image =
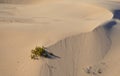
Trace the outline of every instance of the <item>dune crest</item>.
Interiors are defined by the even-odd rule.
[[[34,0],[20,0],[22,1],[14,0],[1,0],[0,3],[0,37],[0,74],[2,76],[92,76],[90,75],[97,76],[113,76],[114,73],[117,76],[119,76],[119,72],[120,68],[116,67],[119,66],[119,30],[120,19],[119,14],[119,4],[114,1],[108,1],[110,0],[103,1],[91,0],[87,1],[79,0],[72,1],[74,0],[51,1],[51,2],[46,0],[41,3],[33,4],[38,1],[37,0],[33,1]],[[36,47],[37,46],[46,46],[48,47],[48,51],[53,52],[55,55],[60,57],[60,59],[50,60],[43,58],[40,59],[40,61],[34,61],[30,59],[31,51],[32,49]],[[117,65],[114,65],[114,61],[115,63]],[[113,73],[113,75],[111,71],[115,72]],[[28,4],[30,5],[25,5]]]

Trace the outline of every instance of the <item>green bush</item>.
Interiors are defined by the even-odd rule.
[[[45,50],[43,47],[36,47],[36,48],[31,50],[32,55],[31,53],[31,59],[35,59],[33,60],[39,59],[40,55],[41,57]]]

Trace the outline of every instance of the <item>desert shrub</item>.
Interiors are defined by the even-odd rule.
[[[39,59],[40,55],[41,57],[44,52],[45,51],[43,47],[36,47],[36,48],[31,50],[31,59],[35,59],[33,60]]]

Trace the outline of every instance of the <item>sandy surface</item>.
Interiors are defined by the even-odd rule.
[[[119,19],[113,18],[115,13],[113,11],[118,10],[119,6],[119,0],[113,1],[114,0],[108,1],[110,0],[103,1],[91,0],[93,1],[80,0],[82,1],[77,0],[73,1],[64,0],[60,1],[56,0],[50,1],[46,0],[38,1],[28,1],[22,0],[21,2],[13,0],[12,1],[2,0],[0,6],[0,75],[3,76],[119,76],[119,74],[120,68],[118,67],[120,62],[119,61],[119,40],[120,38],[119,33],[120,29],[119,25],[120,23]],[[42,59],[42,58],[38,61],[31,60],[30,57],[30,50],[37,46],[43,46],[41,45],[47,46],[49,50],[50,51],[61,57],[61,59],[52,60],[46,59]],[[88,69],[91,65],[92,69],[90,69],[89,68],[90,72],[88,75]],[[103,73],[99,73],[98,71],[99,70]]]

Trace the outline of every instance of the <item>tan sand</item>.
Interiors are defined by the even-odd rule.
[[[118,7],[119,6],[114,3],[113,5],[114,9],[109,3],[109,1],[107,7],[101,4],[102,0],[101,2],[95,0],[86,2],[84,1],[70,1],[66,0],[58,1],[59,0],[53,1],[46,1],[48,0],[42,1],[38,1],[37,3],[30,1],[20,2],[12,0],[11,2],[3,1],[0,5],[0,40],[0,76],[89,76],[93,74],[95,75],[93,76],[114,76],[113,73],[116,76],[119,76],[119,72],[120,68],[116,67],[119,66],[119,61],[117,61],[119,58],[119,46],[116,46],[120,44],[119,43],[119,26],[114,27],[110,31],[105,28],[104,29],[105,22],[111,22],[113,15],[111,11],[118,8]],[[47,46],[49,50],[50,51],[61,57],[61,59],[54,60],[42,59],[42,58],[38,61],[31,60],[30,57],[30,50],[37,46],[43,46],[41,45]],[[93,67],[90,74],[86,73],[89,66]],[[103,71],[101,75],[98,74],[97,71],[99,68]],[[114,20],[118,22],[119,24],[119,20]],[[4,2],[9,4],[3,4]],[[116,65],[113,65],[115,61]],[[114,70],[114,73],[110,72]],[[24,5],[27,4],[28,2],[28,5]],[[116,50],[116,52],[113,51]]]

